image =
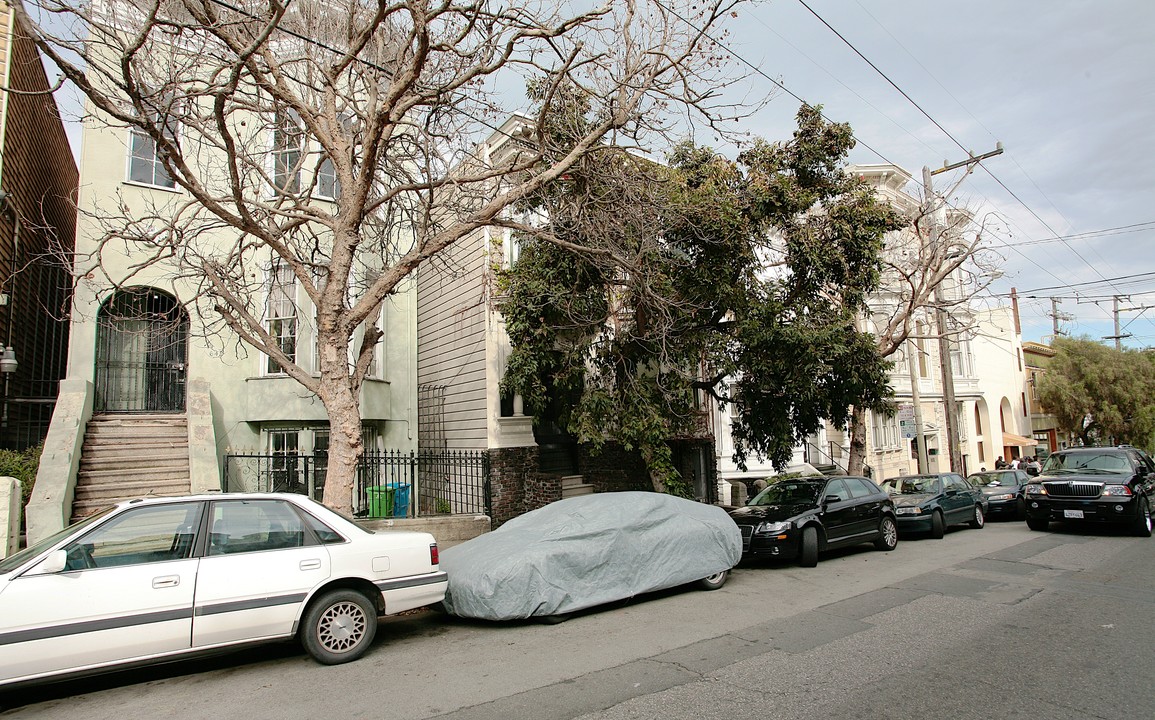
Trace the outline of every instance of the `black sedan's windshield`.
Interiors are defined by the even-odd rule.
[[[1060,474],[1073,472],[1097,474],[1131,474],[1131,466],[1128,460],[1121,452],[1080,452],[1078,453],[1055,453],[1048,458],[1042,470],[1042,474]]]
[[[992,486],[1013,486],[1019,484],[1014,473],[992,472],[986,473],[977,473],[967,477],[971,482],[981,487]]]
[[[929,477],[906,476],[908,477],[898,477],[885,480],[881,483],[881,487],[889,494],[932,494],[940,492],[939,478]]]
[[[819,494],[827,482],[824,479],[820,481],[781,481],[773,483],[768,486],[747,503],[754,506],[813,503],[817,501]]]

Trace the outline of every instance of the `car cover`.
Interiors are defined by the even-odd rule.
[[[741,558],[743,541],[736,525],[722,508],[654,492],[611,492],[564,499],[512,519],[498,529],[440,552],[440,568],[448,574],[448,588],[443,604],[453,615],[493,620],[507,620],[563,614],[699,580],[733,567]]]

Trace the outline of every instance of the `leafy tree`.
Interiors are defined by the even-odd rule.
[[[498,223],[507,209],[562,176],[610,136],[635,144],[663,143],[672,114],[713,122],[735,111],[716,102],[716,90],[735,80],[710,37],[740,4],[733,0],[646,0],[593,4],[330,0],[114,0],[90,3],[59,0],[13,0],[12,12],[46,58],[86,97],[89,126],[130,137],[159,158],[157,172],[177,191],[158,199],[130,202],[130,193],[84,208],[86,227],[94,228],[96,249],[75,259],[76,276],[115,287],[133,283],[105,269],[130,257],[132,272],[160,276],[203,323],[201,338],[222,352],[240,343],[264,355],[323,403],[331,424],[324,502],[348,511],[356,466],[363,452],[359,395],[382,334],[376,323],[384,304],[421,265],[479,228]],[[319,368],[304,367],[264,321],[268,282],[256,271],[272,261],[290,272],[304,299],[295,316],[315,319]],[[505,104],[507,87],[524,80],[534,84],[539,102],[516,151],[495,161],[474,152]],[[567,95],[567,88],[580,89],[591,118],[559,148],[534,129]]]
[[[1155,434],[1155,363],[1149,354],[1132,350],[1116,350],[1089,339],[1056,338],[1052,346],[1056,353],[1037,380],[1036,395],[1043,409],[1055,416],[1060,428],[1087,445],[1103,443],[1126,443],[1151,449]]]
[[[551,396],[573,398],[564,406],[563,421],[579,439],[596,447],[611,439],[642,452],[656,490],[688,492],[672,466],[670,441],[690,433],[697,418],[695,392],[705,392],[738,408],[734,430],[739,463],[755,451],[781,466],[789,460],[795,442],[817,430],[824,419],[845,425],[852,406],[886,408],[888,364],[877,355],[874,338],[856,330],[856,314],[878,282],[881,235],[897,226],[899,218],[864,185],[841,170],[854,141],[848,125],[824,122],[817,108],[803,106],[793,140],[780,143],[756,142],[732,161],[709,149],[683,143],[662,166],[610,147],[575,164],[563,182],[549,184],[528,197],[524,207],[549,220],[524,239],[519,261],[503,278],[508,297],[501,305],[513,347],[504,382],[505,391],[521,393],[532,411],[542,410]],[[595,251],[569,256],[560,249],[572,243]],[[563,135],[572,128],[553,126],[551,131]]]

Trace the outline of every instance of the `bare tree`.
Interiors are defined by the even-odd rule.
[[[869,301],[869,325],[876,339],[880,357],[890,358],[917,339],[937,338],[941,332],[956,342],[974,329],[972,302],[994,279],[998,256],[992,251],[986,233],[992,219],[989,215],[977,222],[974,213],[964,208],[948,208],[944,215],[938,202],[925,198],[921,201],[898,191],[889,197],[906,219],[905,228],[887,235],[882,256],[883,272],[880,288]],[[851,419],[848,471],[855,474],[862,473],[866,447],[865,411],[857,408]],[[939,308],[945,310],[949,328],[938,328],[935,316]]]
[[[109,252],[128,253],[134,269],[165,272],[196,289],[185,305],[197,304],[205,333],[233,337],[261,352],[324,403],[332,427],[324,502],[348,511],[355,468],[363,449],[358,395],[382,333],[374,323],[388,297],[420,264],[480,227],[502,223],[506,209],[561,175],[608,140],[645,150],[691,116],[714,123],[734,110],[715,103],[717,90],[734,78],[710,37],[738,0],[621,0],[567,16],[582,4],[362,0],[96,0],[89,4],[54,0],[16,0],[13,10],[25,22],[40,49],[86,97],[93,122],[125,128],[154,145],[165,176],[182,193],[143,212],[111,203],[94,218],[103,229],[99,250],[77,262],[78,275],[100,270]],[[319,376],[307,371],[263,319],[269,284],[253,269],[270,263],[293,278],[310,302],[319,339]],[[495,161],[472,150],[507,112],[502,88],[519,79],[533,85],[537,102],[517,151]],[[594,121],[562,149],[540,129],[565,94],[582,96]]]

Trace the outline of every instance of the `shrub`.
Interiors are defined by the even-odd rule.
[[[20,482],[22,490],[22,506],[26,506],[29,500],[33,489],[43,447],[37,446],[21,451],[17,451],[0,449],[0,476],[10,476],[15,478]]]

